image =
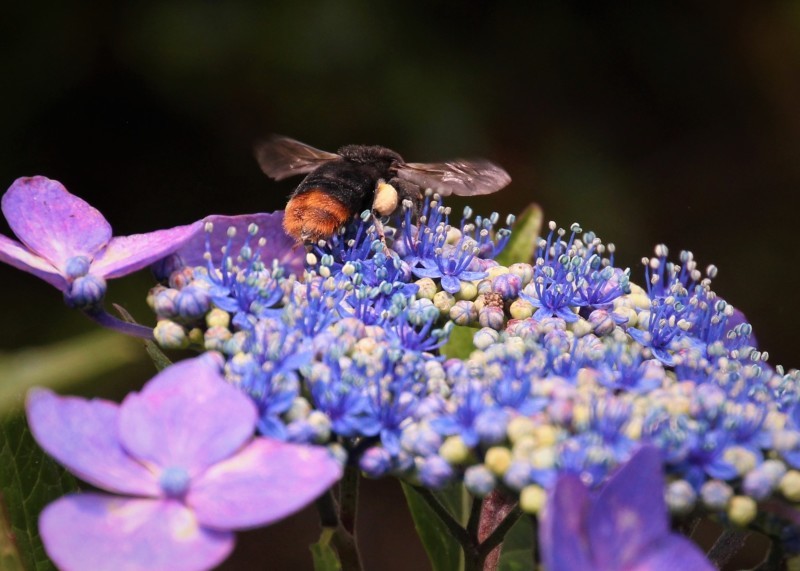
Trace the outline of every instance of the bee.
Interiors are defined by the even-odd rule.
[[[394,213],[408,200],[414,212],[418,212],[425,189],[431,189],[440,195],[454,195],[468,196],[490,194],[506,186],[511,179],[504,169],[486,160],[456,160],[438,163],[406,163],[398,153],[382,146],[347,145],[340,148],[337,153],[326,152],[287,137],[276,136],[256,145],[255,154],[262,171],[271,178],[278,181],[296,175],[307,175],[290,196],[284,212],[284,231],[299,242],[312,243],[329,238],[355,215],[370,209],[381,240],[385,238],[379,220]]]

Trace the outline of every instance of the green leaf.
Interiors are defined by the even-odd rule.
[[[474,349],[473,338],[478,329],[464,326],[454,326],[447,343],[441,347],[440,351],[445,357],[450,358],[467,359]]]
[[[38,531],[37,522],[39,514],[47,504],[63,495],[78,490],[75,479],[41,450],[30,434],[23,415],[5,419],[0,426],[0,521],[0,527],[4,533],[0,541],[0,568],[30,571],[47,571],[56,569],[46,556]]]
[[[172,361],[164,354],[156,343],[150,340],[145,340],[144,342],[146,351],[151,359],[157,371],[161,371],[171,365]]]
[[[495,259],[500,265],[505,266],[520,262],[530,263],[534,256],[542,223],[543,213],[538,205],[530,204],[520,215],[513,226],[511,238],[508,244]]]
[[[46,346],[24,349],[11,354],[0,354],[0,371],[4,372],[0,385],[0,419],[17,414],[22,408],[25,393],[31,386],[45,386],[62,391],[70,387],[85,383],[93,378],[127,366],[138,361],[141,357],[141,348],[136,340],[111,331],[99,330]]]
[[[151,359],[157,371],[161,371],[171,365],[172,361],[168,358],[154,341],[150,340],[144,340],[145,349],[148,355]],[[113,305],[117,312],[121,315],[122,319],[130,323],[137,323],[130,313],[123,307],[117,304],[113,304]]]
[[[532,522],[529,516],[522,515],[509,531],[504,540],[499,565],[499,571],[534,571],[535,567],[533,559],[533,553],[534,531]]]
[[[455,571],[463,568],[463,556],[461,546],[435,512],[413,487],[405,482],[401,482],[402,487],[418,534],[430,561],[433,571]],[[444,507],[452,514],[457,521],[464,523],[464,500],[463,485],[449,487],[443,491],[435,494]]]
[[[318,542],[310,545],[314,567],[314,571],[341,571],[341,565],[339,561],[335,549],[330,545],[336,528],[324,527],[321,534]]]

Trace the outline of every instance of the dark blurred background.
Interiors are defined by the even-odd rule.
[[[268,211],[282,207],[293,182],[274,183],[263,176],[252,157],[252,142],[270,133],[286,134],[328,151],[348,143],[382,144],[417,162],[482,155],[503,165],[514,178],[510,187],[498,194],[469,201],[477,212],[517,212],[534,200],[561,226],[576,221],[617,245],[617,261],[641,277],[640,258],[664,241],[676,257],[680,249],[691,249],[702,266],[713,262],[721,270],[714,290],[746,313],[772,363],[798,366],[795,291],[800,280],[795,226],[800,167],[800,2],[541,3],[470,1],[385,3],[350,0],[335,2],[181,1],[96,3],[50,1],[8,4],[1,22],[0,185],[8,185],[17,177],[44,173],[103,211],[118,234],[143,232],[190,222],[212,213]],[[55,342],[94,328],[87,320],[63,307],[58,292],[33,277],[3,266],[0,275],[7,301],[0,346],[5,351]],[[424,569],[420,546],[394,537],[410,520],[394,506],[399,493],[392,483],[378,483],[363,531],[370,569]],[[314,539],[312,512],[264,532],[246,534],[234,561],[224,568],[304,568],[288,559]],[[142,300],[150,279],[140,276],[114,282],[109,297],[126,305],[143,322],[150,318]],[[150,367],[144,360],[84,390],[89,394],[117,395],[148,378]]]

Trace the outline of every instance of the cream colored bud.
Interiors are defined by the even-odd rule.
[[[778,486],[781,493],[791,502],[800,502],[800,471],[794,470],[789,470],[783,476],[779,482]]]
[[[485,464],[495,475],[502,476],[508,469],[512,460],[512,456],[510,450],[504,447],[496,446],[488,449],[485,456]]]
[[[533,436],[536,426],[530,418],[523,416],[517,416],[510,421],[507,427],[507,432],[509,439],[512,443],[516,443],[524,437]]]
[[[757,515],[757,505],[755,500],[748,496],[734,496],[731,500],[728,507],[728,513],[731,523],[743,527],[747,526]]]
[[[528,485],[521,490],[519,504],[521,509],[525,512],[531,514],[538,514],[544,506],[546,501],[546,494],[543,488],[537,485]]]
[[[470,451],[461,437],[456,435],[454,436],[447,437],[439,449],[439,455],[450,464],[454,465],[466,463],[470,457]]]

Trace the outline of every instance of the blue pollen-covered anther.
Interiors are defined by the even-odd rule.
[[[159,485],[166,496],[175,498],[183,496],[188,490],[190,482],[190,477],[188,471],[182,467],[173,466],[164,469],[159,478]]]
[[[91,262],[86,256],[80,255],[69,258],[66,263],[64,269],[66,274],[71,280],[86,275],[89,270]]]

